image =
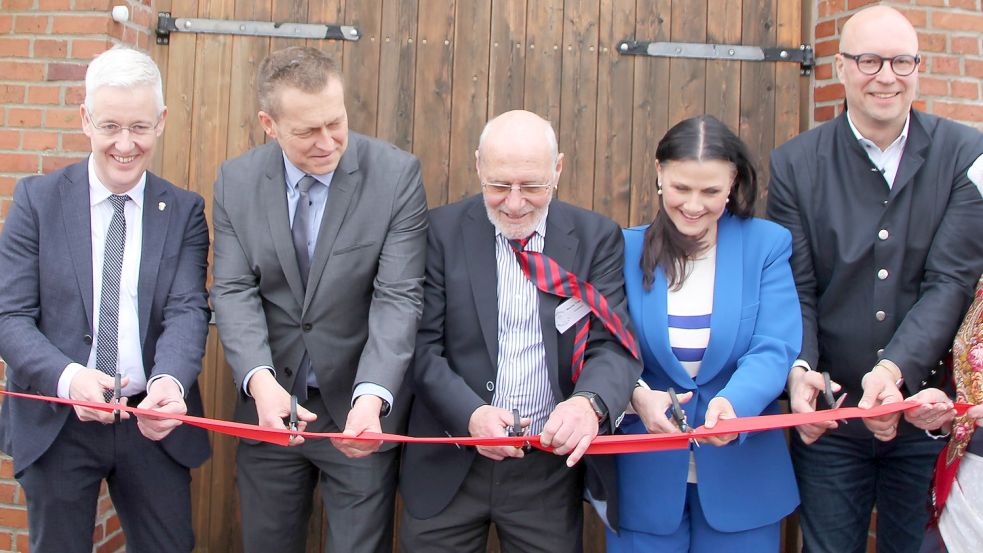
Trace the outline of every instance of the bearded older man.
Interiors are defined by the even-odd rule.
[[[550,124],[535,114],[513,110],[490,121],[482,132],[475,158],[483,193],[431,212],[423,313],[411,379],[416,398],[410,412],[409,433],[418,436],[504,436],[517,430],[554,449],[551,454],[535,449],[410,444],[405,448],[399,483],[406,506],[401,525],[401,551],[484,551],[490,523],[494,521],[504,551],[580,551],[584,486],[600,513],[616,527],[615,481],[601,482],[614,475],[607,458],[589,457],[586,463],[576,464],[597,433],[610,433],[623,410],[642,368],[630,351],[630,328],[619,337],[609,331],[603,319],[614,319],[630,325],[623,288],[623,241],[619,226],[604,216],[552,199],[564,162]],[[523,273],[523,255],[548,257],[536,258],[555,272],[568,271],[607,297],[608,313],[594,317],[584,305],[539,288]],[[581,364],[574,354],[577,329],[588,334]]]

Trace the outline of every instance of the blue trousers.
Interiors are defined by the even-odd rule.
[[[722,532],[711,527],[705,519],[696,485],[691,483],[687,487],[687,496],[682,521],[676,531],[667,535],[658,535],[621,529],[618,536],[608,529],[606,539],[608,553],[750,553],[774,553],[778,551],[780,535],[780,522],[761,527],[739,532]]]
[[[801,497],[800,520],[803,537],[803,553],[862,553],[866,552],[868,528],[873,507],[877,506],[877,553],[918,553],[923,538],[928,517],[927,503],[930,483],[935,461],[944,444],[939,440],[933,440],[920,431],[902,435],[889,442],[882,442],[873,438],[858,438],[832,434],[824,436],[811,445],[805,445],[796,432],[792,432],[791,452]]]

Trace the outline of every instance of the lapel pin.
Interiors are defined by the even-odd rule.
[[[158,210],[160,211],[164,211],[166,207],[166,203],[164,202],[159,202],[158,205]]]

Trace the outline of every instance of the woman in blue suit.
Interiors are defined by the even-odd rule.
[[[627,434],[680,432],[667,417],[669,387],[679,391],[689,425],[713,427],[719,419],[780,413],[778,402],[790,367],[800,349],[801,328],[799,304],[789,263],[792,236],[779,225],[752,217],[757,191],[756,173],[744,143],[722,123],[709,115],[685,120],[672,128],[658,144],[656,163],[661,210],[651,225],[625,230],[625,281],[630,310],[641,346],[645,370],[631,398],[636,417],[627,417],[621,428]],[[777,552],[781,520],[800,503],[783,432],[777,430],[712,438],[684,450],[619,455],[620,533],[607,532],[608,552]]]

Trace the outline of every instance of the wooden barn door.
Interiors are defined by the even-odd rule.
[[[710,112],[728,124],[749,144],[766,182],[768,152],[800,131],[800,85],[804,84],[796,64],[657,58],[620,55],[615,45],[622,39],[796,47],[802,42],[803,0],[154,0],[155,9],[178,17],[355,25],[362,40],[351,42],[172,33],[169,45],[152,48],[162,69],[169,115],[156,167],[159,175],[204,195],[210,212],[212,184],[220,163],[266,140],[256,120],[252,77],[260,60],[273,49],[301,43],[323,49],[341,62],[346,79],[346,97],[351,129],[390,141],[420,157],[430,206],[438,206],[478,192],[472,154],[486,118],[516,107],[535,111],[554,122],[567,163],[558,191],[559,198],[604,213],[625,226],[649,222],[656,211],[654,153],[658,140],[671,125],[688,116]],[[194,473],[193,504],[199,552],[221,553],[241,551],[237,502],[234,484],[235,444],[231,439],[213,436],[214,457]],[[213,328],[200,381],[209,416],[231,419],[235,396],[231,377]],[[587,551],[603,551],[603,527],[590,515],[586,535]],[[319,551],[322,528],[319,513],[311,525],[310,551]]]

